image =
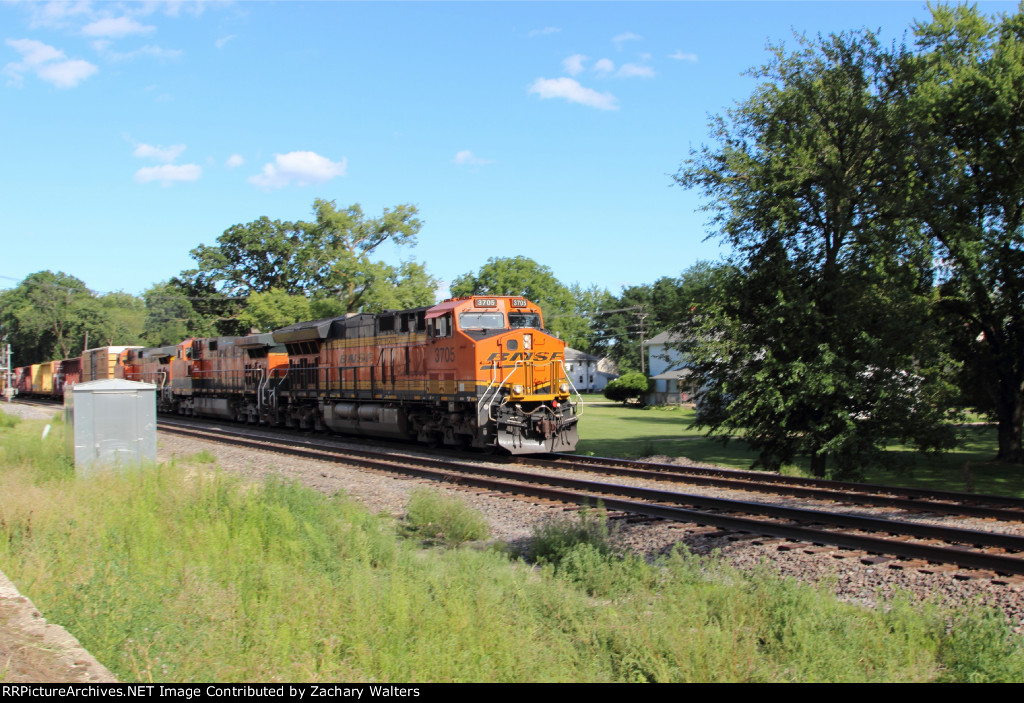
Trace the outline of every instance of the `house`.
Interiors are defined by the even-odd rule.
[[[648,405],[678,404],[692,402],[696,389],[695,382],[691,378],[692,374],[684,357],[673,345],[681,341],[677,334],[667,330],[644,342],[648,357],[648,369],[649,377],[653,383],[653,390],[648,393],[646,399]]]
[[[593,391],[602,391],[610,380],[619,376],[616,364],[608,358],[601,358],[573,349],[565,347],[565,366],[566,372],[572,384],[578,392]]]

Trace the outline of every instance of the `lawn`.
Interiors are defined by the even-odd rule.
[[[740,438],[724,444],[720,439],[706,439],[702,431],[694,428],[695,414],[692,407],[635,407],[612,403],[599,394],[584,395],[584,406],[579,425],[580,440],[577,450],[578,454],[639,459],[659,455],[688,458],[694,461],[712,463],[743,469],[750,469],[756,456]],[[997,450],[996,431],[992,425],[974,424],[962,427],[960,445],[956,450],[926,457],[894,445],[890,453],[891,461],[887,468],[875,467],[866,470],[866,482],[873,483],[1024,497],[1024,466],[992,462]],[[805,473],[808,468],[806,460],[790,468],[794,472]]]

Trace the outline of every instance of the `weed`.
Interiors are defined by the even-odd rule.
[[[22,419],[13,415],[9,415],[1,410],[0,411],[0,429],[7,429],[16,427]]]
[[[413,489],[407,506],[406,523],[407,533],[422,538],[437,540],[450,544],[456,544],[468,541],[484,539],[489,535],[489,529],[486,519],[478,512],[470,508],[460,499],[428,489]]]
[[[587,545],[595,552],[603,556],[610,555],[613,551],[612,532],[608,524],[606,511],[600,506],[597,510],[583,508],[574,516],[560,516],[534,527],[532,536],[527,547],[527,556],[533,561],[558,565],[577,545]]]
[[[203,449],[190,457],[190,460],[197,463],[206,464],[214,464],[217,462],[217,458],[214,454],[207,450]]]
[[[945,669],[942,680],[976,683],[1024,681],[1024,648],[1018,638],[1013,637],[1003,617],[997,611],[976,609],[963,612],[952,625],[948,634],[942,641],[938,654]]]

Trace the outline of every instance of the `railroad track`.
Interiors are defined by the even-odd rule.
[[[467,487],[580,505],[603,505],[607,510],[714,527],[727,530],[863,551],[874,554],[944,564],[1008,575],[1024,575],[1024,537],[996,531],[972,530],[844,513],[840,511],[789,507],[751,501],[709,497],[668,490],[532,472],[525,467],[503,468],[483,463],[403,454],[399,455],[337,447],[331,442],[216,426],[199,429],[182,423],[161,420],[161,430],[238,446],[280,452],[296,456],[441,481]],[[1021,520],[1011,506],[1002,506],[1003,513],[1017,515],[1006,519]],[[528,458],[504,464],[535,464],[535,460]],[[560,466],[572,460],[557,458],[551,461]],[[949,514],[949,500],[933,501],[942,504]],[[827,490],[819,487],[793,486],[810,490]],[[921,509],[922,501],[917,501],[914,508]]]
[[[1024,499],[1009,497],[967,494],[928,489],[918,489],[786,476],[764,472],[653,463],[609,458],[552,455],[553,458],[538,458],[534,456],[507,457],[505,461],[516,464],[577,471],[594,471],[633,478],[790,496],[797,498],[867,506],[894,508],[922,514],[941,516],[956,516],[1024,522]]]

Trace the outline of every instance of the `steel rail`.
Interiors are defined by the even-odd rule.
[[[708,486],[821,500],[898,508],[904,510],[1020,522],[1024,522],[1024,506],[1013,508],[930,500],[926,497],[903,497],[896,495],[902,489],[890,488],[888,494],[850,492],[846,483],[820,481],[806,486],[773,481],[774,475],[765,473],[738,471],[736,476],[729,474],[729,470],[705,469],[701,467],[683,467],[677,471],[667,470],[670,465],[634,463],[640,468],[625,466],[618,460],[608,460],[609,464],[531,458],[527,456],[502,457],[509,464],[576,471],[599,472],[641,479]],[[950,494],[965,498],[971,494]],[[689,468],[699,470],[690,473]]]
[[[659,473],[717,477],[733,479],[744,479],[787,486],[819,487],[857,494],[890,495],[896,494],[913,498],[926,498],[944,501],[957,501],[1019,509],[1024,512],[1024,498],[955,492],[936,489],[891,486],[780,475],[769,472],[655,463],[621,459],[554,454],[555,458],[513,457],[514,461],[527,462],[562,467],[568,466],[581,470],[591,470],[596,467],[603,471],[612,467],[631,468]]]

